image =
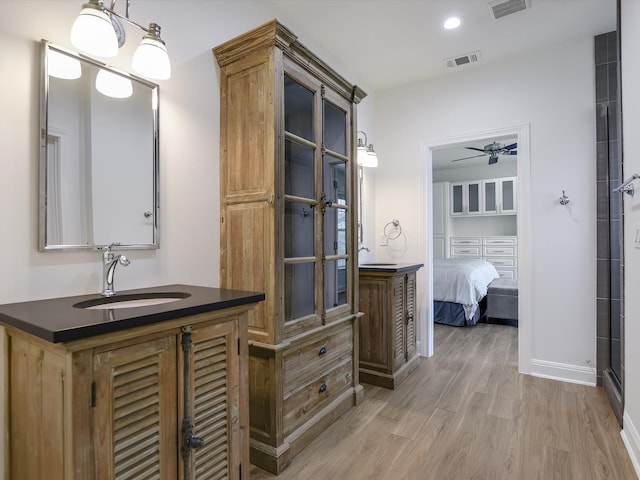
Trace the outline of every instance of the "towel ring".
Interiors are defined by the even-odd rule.
[[[393,240],[398,238],[402,232],[402,228],[400,225],[399,220],[393,219],[392,221],[387,223],[384,228],[383,231],[384,236],[389,240]]]

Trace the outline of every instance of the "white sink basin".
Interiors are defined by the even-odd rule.
[[[182,292],[156,292],[154,293],[149,293],[118,295],[111,297],[103,297],[80,302],[73,305],[75,308],[97,310],[130,308],[152,306],[181,300],[189,297],[190,294]]]

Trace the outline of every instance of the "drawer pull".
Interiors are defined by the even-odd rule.
[[[319,393],[323,393],[327,391],[327,386],[326,384],[322,384],[319,389]]]
[[[323,348],[320,348],[318,355],[319,353],[319,355],[323,355],[327,353],[327,351],[326,347],[321,347]]]

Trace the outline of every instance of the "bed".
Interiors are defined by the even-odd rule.
[[[457,326],[474,325],[480,320],[482,312],[481,304],[487,293],[488,286],[494,279],[499,278],[499,274],[491,263],[478,259],[451,258],[447,259],[433,259],[433,283],[434,321],[438,323]]]

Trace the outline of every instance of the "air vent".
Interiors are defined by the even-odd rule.
[[[530,8],[528,0],[497,0],[489,3],[489,7],[492,15],[495,20],[499,19],[508,15]]]
[[[481,59],[479,51],[475,51],[464,55],[452,58],[447,59],[443,60],[448,68],[452,68],[461,66],[472,63],[479,62]]]

